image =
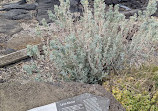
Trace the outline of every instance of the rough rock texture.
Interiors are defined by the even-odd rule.
[[[121,0],[121,4],[122,4],[133,9],[139,9],[147,6],[149,0]]]
[[[52,22],[49,18],[48,13],[47,11],[50,10],[53,12],[54,12],[54,5],[60,5],[60,4],[59,0],[37,0],[38,5],[37,10],[37,17],[36,17],[39,22],[41,22],[44,17],[47,23]],[[80,0],[70,0],[70,12],[74,13],[75,12],[83,12],[83,7],[81,3],[80,4]]]
[[[60,4],[58,0],[37,0],[38,5],[37,10],[37,14],[36,18],[40,23],[44,17],[45,19],[47,22],[48,23],[52,21],[50,20],[48,14],[48,10],[51,10],[53,13],[54,7],[54,5],[59,5]]]
[[[16,51],[15,49],[8,48],[5,50],[0,50],[0,56],[3,55],[1,56],[9,54]]]
[[[83,11],[83,7],[80,1],[81,0],[70,0],[70,12],[75,13],[73,12],[78,12],[82,13]]]
[[[36,5],[34,4],[25,4],[21,5],[17,3],[12,3],[4,5],[3,5],[1,9],[0,10],[1,11],[6,11],[14,9],[18,9],[29,10],[35,10],[36,9]]]
[[[9,36],[10,36],[22,30],[22,29],[18,23],[18,22],[5,19],[1,17],[0,18],[0,33],[3,33]]]
[[[2,16],[7,19],[14,20],[20,20],[21,19],[28,20],[32,19],[32,17],[30,13],[26,10],[22,9],[13,9],[11,10],[10,10],[5,13],[0,14]]]
[[[35,10],[36,8],[36,4],[20,4],[20,2],[18,2],[16,3],[3,4],[2,7],[1,9],[0,7],[0,11],[3,11],[3,13],[0,13],[0,17],[1,16],[7,19],[14,20],[18,20],[23,19],[27,20],[32,19],[32,14],[31,16],[30,10]]]
[[[5,45],[6,45],[7,48],[16,49],[14,50],[19,50],[23,49],[27,47],[27,45],[34,45],[42,43],[41,42],[41,38],[36,36],[37,37],[31,37],[33,36],[23,34],[23,35],[20,36],[22,37],[16,36],[18,37],[13,37],[7,41]]]
[[[25,4],[27,3],[20,4],[23,2],[22,0],[16,3],[11,3],[3,5],[1,6],[3,6],[0,10],[1,11],[10,11],[8,12],[3,13],[5,14],[0,14],[1,15],[5,16],[8,19],[18,20],[21,19],[32,19],[31,14],[28,12],[26,11],[35,10],[35,8],[37,12],[36,15],[36,19],[39,21],[40,25],[42,20],[44,17],[47,23],[52,22],[49,18],[47,11],[50,10],[53,12],[54,10],[54,5],[60,5],[60,4],[59,0],[36,0],[36,3],[34,4]],[[110,5],[122,4],[125,7],[132,9],[138,9],[142,8],[146,6],[148,2],[148,0],[105,0],[105,4]],[[70,12],[74,13],[75,12],[80,12],[81,15],[83,11],[83,7],[81,3],[81,0],[70,0]],[[88,0],[91,6],[92,8],[94,0]],[[37,2],[37,6],[36,4]]]
[[[28,58],[27,53],[27,49],[22,49],[24,50],[20,50],[13,53],[13,52],[7,55],[1,56],[0,59],[0,68],[2,68],[10,64],[18,62],[21,60],[27,59]],[[5,52],[7,51],[6,49]]]
[[[125,111],[125,110],[117,100],[108,92],[101,86],[97,85],[90,85],[78,83],[65,83],[55,84],[34,82],[24,83],[23,84],[16,82],[12,83],[8,83],[6,82],[4,83],[0,83],[0,93],[1,91],[0,100],[1,102],[0,107],[1,111],[25,111],[39,106],[46,105],[51,103],[56,102],[60,100],[65,99],[79,95],[85,93],[89,93],[101,96],[104,96],[110,99],[110,110],[108,111]]]

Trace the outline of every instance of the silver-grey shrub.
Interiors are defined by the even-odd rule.
[[[118,31],[120,27],[123,27],[125,19],[124,15],[120,14],[118,11],[118,6],[115,7],[115,11],[112,11],[112,6],[108,13],[105,14],[105,6],[103,2],[104,1],[98,0],[100,1],[95,1],[94,6],[94,16],[92,13],[88,8],[88,2],[86,1],[82,2],[83,6],[84,4],[84,13],[80,20],[75,23],[71,22],[72,21],[73,21],[72,17],[67,14],[65,14],[65,16],[61,18],[57,16],[58,20],[63,25],[58,25],[61,26],[67,26],[62,28],[66,28],[70,33],[69,34],[62,42],[58,40],[52,40],[50,44],[50,46],[52,50],[50,58],[51,58],[57,69],[59,74],[60,74],[67,80],[77,81],[91,83],[95,83],[102,80],[102,78],[106,76],[113,67],[118,68],[120,67],[123,62],[123,50],[121,31]],[[64,7],[58,7],[58,11],[62,9],[59,9]],[[68,22],[67,19],[62,19],[65,18],[69,18]]]
[[[95,0],[94,5],[94,14],[88,6],[88,0],[81,0],[84,7],[84,11],[83,16],[79,17],[77,13],[73,13],[73,14],[69,12],[69,2],[67,1],[60,0],[61,3],[59,7],[55,5],[55,13],[48,12],[50,17],[54,21],[54,25],[59,28],[56,29],[67,33],[62,37],[54,37],[54,31],[50,29],[48,25],[46,25],[52,35],[47,39],[47,43],[44,47],[45,56],[38,59],[42,61],[42,64],[45,59],[48,67],[51,71],[49,73],[54,72],[51,74],[58,74],[60,77],[60,79],[71,81],[75,81],[89,83],[97,83],[101,81],[108,74],[113,70],[120,70],[125,68],[125,65],[139,65],[149,60],[153,57],[154,45],[150,45],[154,42],[157,42],[158,35],[156,30],[158,25],[151,16],[155,10],[154,2],[149,5],[146,12],[145,10],[143,13],[139,12],[139,16],[134,15],[129,19],[125,19],[125,16],[118,11],[119,6],[112,7],[111,5],[107,12],[104,2],[103,4],[104,0]],[[133,33],[131,42],[126,39],[135,25],[139,29]],[[78,22],[75,18],[79,18]],[[44,72],[43,69],[41,69],[41,72]],[[53,66],[53,71],[51,70]]]

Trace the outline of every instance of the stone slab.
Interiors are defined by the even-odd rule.
[[[23,50],[18,51],[2,56],[0,56],[0,67],[2,67],[6,65],[8,65],[12,63],[14,63],[20,60],[24,59],[28,57],[27,54],[27,49],[23,49]]]
[[[21,31],[22,29],[22,28],[17,21],[8,20],[3,17],[0,17],[0,33],[7,34],[5,35],[11,36],[16,33]]]
[[[29,12],[29,11],[22,9],[13,9],[11,10],[10,10],[4,13],[1,13],[0,16],[1,16],[7,19],[12,20],[20,20],[21,19],[28,20],[32,19],[32,17],[30,13]]]
[[[105,88],[99,85],[91,85],[87,84],[79,83],[72,82],[68,83],[63,82],[59,83],[51,83],[31,82],[22,82],[24,83],[17,82],[13,82],[7,83],[9,82],[3,82],[5,83],[0,83],[0,93],[1,91],[0,100],[1,102],[0,107],[1,111],[25,111],[38,107],[46,105],[63,100],[69,98],[70,98],[86,93],[95,94],[93,95],[100,96],[105,98],[109,98],[110,102],[110,104],[109,111],[125,111],[125,110],[122,106],[109,92],[105,90]]]
[[[14,52],[11,53],[3,56],[0,56],[0,67],[3,67],[10,64],[15,63],[21,60],[28,58],[27,53],[27,48]],[[39,50],[41,51],[42,49],[42,45],[40,45],[42,44],[38,45]]]
[[[2,7],[1,9],[0,7],[0,11],[8,11],[14,9],[18,9],[31,10],[35,10],[36,8],[36,4],[26,4],[20,5],[17,3],[9,3],[11,4],[6,4],[5,6],[5,3]]]

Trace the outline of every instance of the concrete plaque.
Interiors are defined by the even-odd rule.
[[[97,96],[87,93],[71,98],[67,98],[69,99],[62,100],[58,102],[43,106],[29,110],[27,111],[109,111],[109,108],[110,100],[107,98],[99,96]]]

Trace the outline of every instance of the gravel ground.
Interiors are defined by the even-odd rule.
[[[25,60],[24,60],[20,62],[10,65],[6,67],[0,68],[0,80],[6,81],[9,82],[15,81],[19,81],[24,82],[22,81],[28,80],[27,75],[28,74],[25,74],[22,70],[23,66],[25,63],[29,63],[30,61],[31,60],[27,59]]]

